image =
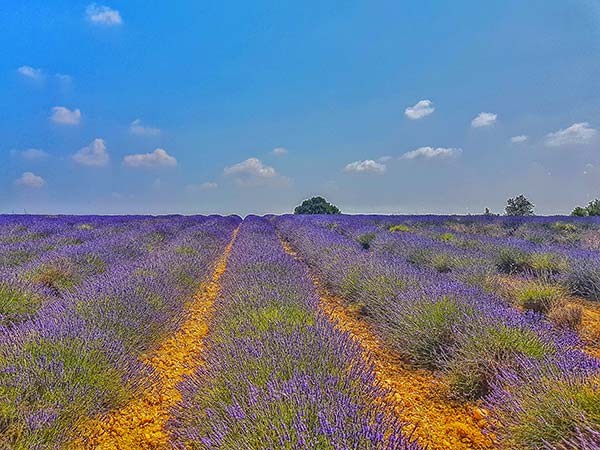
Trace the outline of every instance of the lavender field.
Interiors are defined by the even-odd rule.
[[[600,449],[600,221],[588,217],[386,216],[327,215],[238,216],[0,216],[0,449],[39,449],[396,449]]]

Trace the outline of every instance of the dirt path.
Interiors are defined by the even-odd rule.
[[[218,260],[210,281],[197,292],[188,310],[188,318],[176,334],[169,338],[151,355],[144,360],[156,369],[157,381],[139,397],[133,400],[123,408],[91,422],[86,427],[87,433],[74,444],[75,449],[163,449],[172,448],[169,444],[169,436],[163,427],[169,418],[169,410],[182,398],[176,387],[184,376],[192,374],[196,370],[197,358],[203,348],[203,339],[208,333],[208,322],[213,304],[220,292],[220,278],[226,269],[228,257],[238,232],[239,227],[235,232],[223,255]]]
[[[402,421],[408,423],[407,432],[411,432],[411,425],[416,427],[414,433],[421,444],[427,444],[432,449],[490,449],[494,447],[492,438],[483,434],[480,428],[485,425],[484,415],[487,413],[472,404],[463,404],[449,400],[444,394],[446,388],[429,371],[417,369],[404,362],[399,355],[390,350],[381,340],[377,338],[365,321],[349,312],[343,305],[342,299],[331,294],[325,289],[314,272],[309,269],[319,296],[321,308],[340,329],[349,333],[360,343],[366,353],[372,356],[378,381],[391,392],[386,400]],[[298,255],[288,243],[281,239],[282,245],[287,253],[299,260]]]

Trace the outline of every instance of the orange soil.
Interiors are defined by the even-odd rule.
[[[198,366],[198,357],[203,349],[203,339],[208,333],[207,321],[210,316],[213,303],[220,293],[220,278],[226,269],[228,256],[235,240],[238,230],[236,229],[230,242],[215,267],[211,280],[197,292],[187,311],[188,317],[178,332],[168,339],[152,354],[142,360],[155,368],[157,379],[145,384],[150,386],[143,393],[121,409],[114,411],[103,417],[94,419],[87,423],[81,437],[77,439],[72,447],[78,449],[162,449],[173,448],[169,444],[169,436],[164,426],[169,418],[169,409],[182,399],[176,385],[187,375],[191,375]]]
[[[422,445],[427,445],[433,449],[495,449],[493,436],[483,434],[482,428],[486,426],[486,411],[471,403],[461,403],[450,400],[445,394],[448,390],[430,371],[419,369],[407,364],[399,355],[388,348],[371,330],[369,324],[351,312],[345,307],[342,299],[329,293],[319,281],[318,277],[311,271],[314,283],[319,295],[321,308],[338,328],[348,333],[357,340],[364,350],[365,357],[371,357],[378,382],[390,392],[386,401],[401,420],[408,424],[406,430],[409,434],[414,427],[414,435]],[[297,254],[288,243],[281,239],[285,252],[299,259]]]

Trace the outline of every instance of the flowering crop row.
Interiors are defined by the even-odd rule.
[[[36,267],[67,258],[79,271],[80,261],[75,257],[91,252],[103,262],[105,270],[87,273],[77,283],[56,291],[52,302],[47,302],[33,317],[0,328],[0,447],[20,449],[62,448],[80,421],[121,405],[138,392],[140,380],[151,371],[139,362],[139,354],[149,351],[168,334],[178,327],[184,317],[183,306],[200,283],[208,277],[216,260],[230,240],[233,231],[239,222],[238,218],[202,218],[138,219],[115,219],[115,226],[107,225],[112,231],[87,242],[50,251],[13,272],[12,277],[25,277]],[[36,278],[27,281],[35,285],[42,283]]]
[[[335,449],[417,449],[418,445],[402,435],[400,425],[388,415],[382,401],[384,392],[374,384],[374,375],[369,362],[364,359],[360,347],[348,335],[338,330],[319,312],[317,295],[311,279],[302,263],[285,253],[272,226],[266,219],[250,217],[243,222],[234,247],[229,257],[227,270],[222,279],[222,296],[217,301],[201,368],[180,387],[185,400],[173,411],[172,434],[181,446],[190,449],[220,448],[243,449],[271,448],[284,449],[312,448]]]
[[[540,315],[532,312],[521,313],[509,306],[498,296],[441,271],[414,264],[407,256],[411,251],[432,249],[433,256],[438,253],[438,243],[425,236],[414,235],[401,237],[386,235],[380,237],[372,222],[349,216],[334,218],[283,217],[275,219],[277,226],[292,245],[319,273],[328,287],[346,299],[353,310],[360,311],[389,345],[415,363],[442,373],[454,396],[464,399],[484,398],[493,408],[495,431],[506,448],[555,448],[559,446],[587,448],[597,447],[600,419],[597,413],[600,400],[598,388],[598,361],[583,354],[577,334],[555,328]],[[562,409],[556,409],[556,398],[570,394]],[[355,238],[375,233],[367,242]],[[388,252],[391,238],[395,251]]]

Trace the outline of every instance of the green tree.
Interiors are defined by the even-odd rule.
[[[534,215],[534,209],[535,205],[528,200],[523,194],[518,196],[507,200],[507,205],[505,209],[506,215],[511,216],[530,216]]]
[[[571,216],[575,216],[582,217],[588,216],[588,212],[587,208],[583,208],[583,207],[578,206],[572,211]]]
[[[331,204],[323,197],[317,196],[303,201],[301,205],[297,206],[294,210],[294,214],[340,214],[340,210],[335,206]]]
[[[596,200],[591,201],[586,208],[587,212],[587,215],[592,216],[600,216],[600,200],[598,199],[594,199]]]

